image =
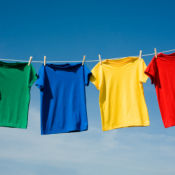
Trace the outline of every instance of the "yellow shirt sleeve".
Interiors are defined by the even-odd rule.
[[[143,72],[145,71],[147,67],[143,59],[140,60],[139,71],[139,81],[145,83],[146,83],[146,82],[148,78],[148,76]]]
[[[91,70],[92,76],[91,74],[90,80],[96,87],[99,91],[100,89],[101,80],[100,82],[101,76],[101,74],[100,76],[101,72],[100,65],[99,63]]]

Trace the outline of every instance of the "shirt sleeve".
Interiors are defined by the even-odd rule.
[[[91,77],[91,72],[85,64],[83,65],[84,67],[84,74],[85,86],[88,86],[89,85],[90,75]]]
[[[39,70],[39,71],[35,85],[40,89],[43,89],[44,87],[44,65],[42,65],[40,69]]]
[[[36,80],[37,79],[37,75],[35,70],[33,66],[30,64],[30,68],[28,69],[30,69],[29,76],[29,88],[31,88],[33,84]]]
[[[145,71],[145,74],[150,77],[151,81],[151,84],[154,84],[155,83],[156,73],[156,64],[155,59],[154,57],[148,66]]]
[[[99,63],[91,70],[92,74],[90,78],[90,81],[95,85],[98,90],[100,90],[100,63]]]
[[[139,81],[145,83],[146,83],[146,82],[148,78],[148,76],[143,72],[145,71],[147,67],[143,59],[140,60],[139,71]]]

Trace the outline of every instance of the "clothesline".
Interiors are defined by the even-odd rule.
[[[21,60],[7,59],[0,59],[1,60],[12,61],[25,62],[29,62],[29,60]],[[47,61],[47,63],[50,62],[49,63],[64,62],[82,62],[82,60],[79,61]],[[175,49],[171,49],[173,50],[169,50],[156,53],[158,54],[161,53],[172,52],[170,51],[175,51]],[[85,62],[97,62],[100,60],[85,60]],[[155,53],[150,53],[152,54],[148,54],[142,55],[142,57],[145,56],[155,55]],[[44,63],[44,61],[31,61],[34,63]],[[119,57],[115,58],[109,58],[111,59],[115,59],[126,58],[124,57]],[[130,56],[132,57],[136,57],[139,55],[135,56]],[[106,59],[101,59],[104,60]]]

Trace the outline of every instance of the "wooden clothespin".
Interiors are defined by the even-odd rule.
[[[84,65],[85,59],[86,56],[84,55],[82,63],[82,65]]]
[[[100,54],[98,55],[99,57],[100,64],[102,64],[101,58]]]
[[[142,53],[142,49],[141,51],[140,49],[139,60],[141,60]]]
[[[156,59],[157,57],[157,52],[156,48],[154,48],[155,56]]]
[[[33,57],[31,55],[29,61],[28,65],[29,67],[32,60]]]
[[[44,67],[46,64],[46,56],[44,56]]]

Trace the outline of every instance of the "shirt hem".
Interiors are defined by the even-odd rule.
[[[41,135],[54,134],[64,133],[75,132],[79,132],[86,131],[89,129],[87,128],[75,128],[73,129],[66,129],[51,131],[45,131],[41,130]]]
[[[107,129],[102,128],[102,131],[106,131],[110,130],[123,128],[132,127],[145,127],[150,125],[150,123],[146,123],[148,124],[134,124],[121,126],[111,127]]]
[[[19,125],[10,123],[0,123],[0,127],[6,127],[17,128],[26,129],[27,127],[28,126],[24,126],[22,125],[23,126]]]
[[[172,124],[168,125],[165,126],[164,124],[165,129],[166,128],[167,128],[175,126],[175,124]]]

